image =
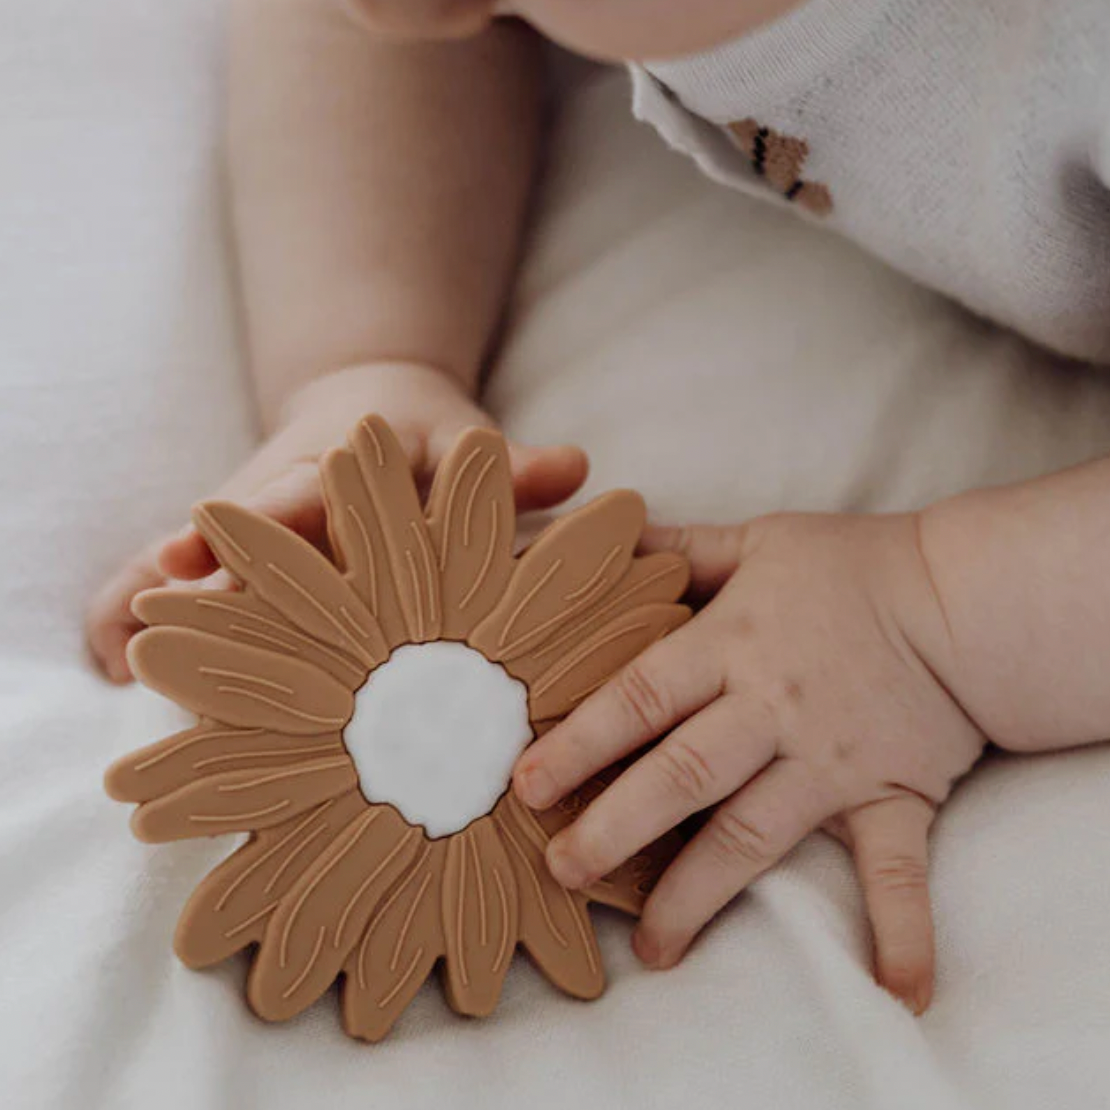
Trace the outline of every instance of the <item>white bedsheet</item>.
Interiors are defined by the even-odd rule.
[[[0,1],[0,954],[0,1104],[7,1110],[464,1106],[1018,1108],[1110,1106],[1110,752],[1097,749],[1047,760],[993,760],[960,789],[936,828],[935,889],[940,928],[940,983],[933,1012],[916,1022],[870,983],[858,896],[841,849],[815,838],[720,919],[677,971],[653,976],[634,963],[620,917],[600,916],[611,989],[591,1006],[561,998],[519,960],[494,1019],[459,1020],[426,988],[387,1043],[366,1048],[341,1036],[333,996],[287,1027],[264,1026],[239,1001],[243,964],[192,974],[170,955],[173,919],[194,883],[228,848],[226,841],[145,848],[129,838],[126,811],[100,794],[100,772],[114,756],[175,727],[176,712],[146,693],[108,689],[83,658],[78,619],[89,590],[143,538],[175,521],[248,450],[254,433],[237,348],[218,159],[220,0]],[[569,97],[556,129],[552,174],[490,401],[517,435],[581,441],[594,455],[593,487],[640,485],[659,517],[731,519],[777,506],[878,508],[914,504],[965,484],[1039,472],[1110,448],[1110,389],[1097,376],[1047,361],[902,282],[827,236],[715,189],[628,119],[623,76],[595,77]]]

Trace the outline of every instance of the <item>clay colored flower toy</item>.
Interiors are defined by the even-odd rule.
[[[195,510],[195,524],[241,590],[154,590],[137,597],[134,611],[149,627],[134,637],[128,654],[136,676],[199,716],[198,726],[117,761],[105,776],[112,797],[139,804],[131,824],[140,840],[156,842],[245,831],[250,839],[202,881],[180,917],[174,948],[188,967],[205,967],[257,944],[247,986],[248,1003],[265,1020],[286,1020],[308,1007],[341,977],[344,1028],[355,1037],[376,1041],[386,1034],[438,961],[442,962],[447,999],[460,1014],[487,1015],[495,1008],[512,955],[519,943],[554,984],[578,998],[595,998],[604,988],[603,968],[587,905],[591,899],[635,913],[675,842],[663,841],[584,893],[566,891],[551,878],[543,858],[547,841],[601,785],[595,781],[558,809],[533,815],[507,791],[510,770],[521,750],[648,645],[686,620],[689,610],[675,603],[688,581],[685,560],[672,555],[633,556],[645,520],[642,499],[630,492],[611,492],[558,520],[515,557],[515,510],[505,443],[496,432],[466,431],[440,467],[423,508],[404,454],[385,422],[369,416],[321,463],[334,563],[285,527],[229,503],[208,503]]]

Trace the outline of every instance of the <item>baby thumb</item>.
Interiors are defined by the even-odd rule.
[[[322,546],[326,539],[326,520],[318,468],[314,461],[306,460],[292,465],[248,495],[228,498],[256,513],[269,517],[296,532],[315,545]],[[189,525],[163,543],[158,553],[158,567],[167,577],[188,580],[203,578],[215,571],[218,565],[207,544],[193,526]]]
[[[703,525],[673,526],[649,526],[645,530],[640,542],[640,550],[644,553],[673,552],[685,555],[690,563],[690,591],[695,596],[706,596],[719,590],[738,568],[748,547],[748,530],[746,525],[723,526]]]
[[[587,456],[580,448],[571,446],[535,447],[508,442],[510,466],[517,505],[521,511],[540,510],[556,506],[574,494],[586,480],[589,467]]]

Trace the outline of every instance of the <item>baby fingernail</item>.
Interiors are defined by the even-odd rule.
[[[932,987],[928,984],[923,984],[916,989],[912,994],[910,998],[910,1006],[915,1016],[922,1016],[930,1007],[932,1000]]]
[[[108,678],[113,682],[117,684],[123,684],[127,682],[131,679],[131,675],[130,668],[124,659],[107,661],[105,668]]]
[[[517,772],[514,783],[518,798],[526,805],[535,809],[545,808],[557,800],[557,788],[551,776],[542,766],[534,764]]]
[[[190,522],[168,537],[165,542],[167,543],[176,543],[187,539],[196,533],[195,526]]]
[[[633,950],[638,957],[649,969],[661,971],[670,969],[677,964],[684,954],[684,949],[680,943],[650,934],[644,934],[638,930],[633,937]]]
[[[554,878],[563,886],[569,889],[576,889],[584,885],[588,878],[580,863],[557,841],[552,841],[547,850],[546,857],[548,868]]]
[[[658,941],[638,930],[632,936],[632,946],[634,952],[641,962],[650,967],[656,966],[659,960],[661,949]]]

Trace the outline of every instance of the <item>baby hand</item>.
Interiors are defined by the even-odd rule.
[[[633,945],[645,963],[661,969],[675,964],[711,916],[812,831],[825,824],[851,846],[873,930],[877,978],[917,1013],[931,1001],[934,966],[933,932],[927,885],[927,835],[937,807],[981,753],[985,738],[937,676],[948,646],[945,614],[920,547],[917,516],[783,515],[732,528],[653,529],[646,546],[687,552],[696,590],[719,594],[692,622],[651,648],[521,756],[513,778],[519,798],[534,809],[546,808],[600,769],[664,735],[549,845],[548,867],[564,886],[580,888],[608,873],[665,831],[697,811],[715,807],[704,826],[665,873],[647,902]]]
[[[464,427],[494,423],[451,378],[432,368],[409,364],[376,364],[348,369],[314,382],[290,402],[280,428],[214,496],[239,502],[286,525],[320,547],[326,546],[326,523],[317,463],[324,451],[342,444],[351,425],[364,413],[377,412],[390,422],[420,479],[427,482],[439,461]],[[126,660],[126,643],[142,626],[130,611],[131,600],[140,591],[165,584],[169,578],[192,581],[204,580],[218,568],[215,558],[191,524],[175,534],[157,539],[134,557],[97,593],[87,612],[86,631],[93,655],[111,680],[123,683],[132,677]],[[583,452],[572,447],[532,448],[510,443],[509,450],[518,505],[522,510],[552,507],[571,495],[585,480],[587,465]]]

